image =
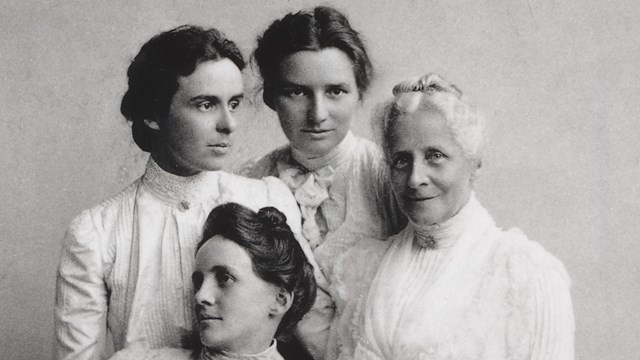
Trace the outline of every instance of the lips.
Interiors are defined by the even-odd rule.
[[[206,313],[199,313],[197,317],[197,318],[199,322],[203,321],[212,320],[222,320],[222,318],[221,317]]]
[[[436,196],[415,195],[407,195],[406,197],[408,200],[416,202],[430,200],[435,198]]]
[[[332,129],[303,129],[302,132],[313,134],[323,134],[332,131]]]
[[[217,153],[222,154],[226,153],[230,150],[231,146],[231,143],[227,142],[220,142],[222,143],[212,144],[208,145],[208,148]]]

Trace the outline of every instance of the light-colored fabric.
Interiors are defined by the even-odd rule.
[[[139,346],[126,348],[116,353],[110,360],[284,360],[278,351],[275,339],[270,346],[264,351],[257,354],[238,354],[227,352],[213,353],[205,349],[200,352],[195,354],[192,350],[172,348],[148,349]]]
[[[391,238],[388,249],[378,249],[384,252],[375,278],[364,282],[371,284],[357,298],[356,303],[348,305],[339,330],[341,334],[340,359],[383,359],[387,360],[414,359],[438,360],[443,359],[574,359],[574,319],[569,290],[570,280],[562,263],[516,229],[504,231],[496,227],[491,217],[473,195],[468,204],[452,219],[431,230],[436,243],[435,249],[416,241],[417,230],[410,224],[399,234]]]
[[[255,210],[267,206],[274,206],[286,215],[288,224],[301,242],[302,247],[314,263],[309,245],[300,235],[301,218],[295,200],[286,186],[278,179],[271,177],[260,180],[249,179],[223,172],[204,172],[191,177],[181,177],[165,172],[150,158],[144,175],[119,194],[84,212],[73,220],[64,241],[57,277],[55,312],[56,359],[96,359],[101,358],[108,328],[116,351],[134,344],[142,344],[146,347],[180,347],[182,337],[193,329],[192,288],[191,277],[195,260],[195,248],[201,237],[204,222],[212,208],[224,203],[236,202]]]
[[[258,160],[252,160],[243,166],[239,173],[256,179],[268,175],[281,177],[285,183],[290,182],[291,174],[280,171],[284,169],[297,169],[295,175],[308,179],[315,175],[311,173],[328,166],[333,171],[332,180],[327,188],[327,198],[322,201],[314,216],[320,232],[321,237],[313,251],[317,261],[328,282],[330,298],[326,297],[320,302],[316,301],[314,307],[299,325],[298,330],[302,341],[316,358],[332,359],[338,355],[334,351],[337,339],[332,329],[332,322],[338,321],[347,297],[350,293],[342,278],[335,275],[335,266],[354,244],[362,240],[380,243],[404,227],[405,220],[398,209],[391,190],[387,166],[382,153],[376,145],[365,139],[355,137],[350,132],[344,139],[329,155],[322,158],[310,159],[287,146],[278,149]],[[349,267],[356,272],[362,271],[356,267]],[[295,193],[298,189],[292,185],[292,189]],[[307,205],[299,204],[302,208]]]
[[[278,166],[280,178],[291,190],[300,208],[301,214],[303,220],[302,229],[302,233],[309,242],[313,250],[321,243],[326,232],[326,223],[322,222],[318,215],[318,208],[329,196],[328,190],[333,180],[334,169],[329,166],[325,166],[315,171],[306,171],[304,169],[280,162]]]

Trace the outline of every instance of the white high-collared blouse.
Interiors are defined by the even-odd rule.
[[[574,318],[569,290],[570,280],[562,263],[535,242],[530,240],[518,229],[503,231],[495,225],[491,217],[473,195],[471,200],[457,215],[443,223],[422,230],[411,223],[401,232],[391,238],[386,246],[373,247],[364,242],[358,254],[352,253],[342,259],[347,262],[341,271],[348,272],[363,254],[367,255],[375,276],[360,273],[353,277],[353,287],[360,291],[348,305],[340,325],[340,360],[392,360],[415,359],[434,360],[457,359],[491,360],[495,359],[570,360],[574,359]],[[420,245],[416,233],[428,234],[436,247]]]
[[[212,208],[227,202],[236,202],[256,211],[264,206],[274,206],[286,215],[288,224],[299,239],[301,219],[295,200],[286,186],[278,179],[271,177],[260,180],[249,179],[220,171],[200,173],[190,177],[181,177],[165,172],[150,158],[144,175],[117,195],[82,213],[74,219],[64,240],[57,277],[55,305],[56,359],[98,359],[103,351],[107,331],[109,331],[116,351],[133,344],[141,344],[150,348],[180,346],[181,338],[193,329],[192,284],[191,277],[194,266],[196,245],[200,241],[204,223]],[[309,246],[304,240],[301,245],[314,264]]]
[[[303,212],[303,232],[305,236],[305,211],[309,203],[320,203],[314,217],[319,227],[320,239],[309,239],[316,259],[327,281],[332,304],[315,304],[314,308],[298,327],[308,328],[301,337],[302,341],[316,358],[332,359],[337,356],[335,347],[337,341],[334,323],[339,320],[342,310],[351,290],[342,276],[337,276],[335,267],[352,246],[360,241],[382,242],[403,228],[406,221],[399,210],[391,189],[388,168],[382,152],[378,146],[368,140],[356,137],[350,131],[341,143],[324,157],[309,159],[287,146],[278,149],[259,159],[251,161],[243,166],[239,173],[250,177],[277,176],[290,186]],[[315,176],[315,187],[309,185]],[[315,201],[317,196],[322,201]]]

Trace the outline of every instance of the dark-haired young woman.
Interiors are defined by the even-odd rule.
[[[290,143],[270,153],[261,159],[249,162],[240,172],[250,177],[277,176],[289,186],[300,207],[303,220],[302,229],[328,282],[328,291],[334,303],[315,304],[312,314],[317,310],[320,316],[310,317],[300,324],[301,338],[315,358],[333,358],[334,334],[329,336],[332,321],[337,321],[354,282],[358,284],[357,277],[349,280],[342,275],[355,276],[361,269],[353,264],[342,264],[340,260],[360,238],[382,240],[402,229],[403,220],[396,208],[388,179],[388,172],[381,150],[370,141],[356,137],[349,130],[372,78],[373,70],[366,48],[358,32],[352,28],[344,14],[333,8],[320,6],[310,10],[291,13],[273,22],[258,40],[254,56],[263,80],[263,97],[266,104],[277,113],[284,132]]]
[[[311,307],[316,295],[316,284],[314,278],[314,270],[287,224],[285,215],[273,207],[262,208],[257,213],[237,203],[228,203],[214,208],[205,223],[203,240],[199,243],[195,261],[195,270],[192,277],[195,293],[195,310],[201,347],[195,350],[163,348],[149,351],[143,348],[128,348],[117,353],[112,360],[143,360],[148,359],[165,360],[227,360],[234,359],[257,360],[283,360],[277,349],[275,337],[288,335],[303,316]]]
[[[122,99],[121,112],[132,125],[133,138],[140,148],[151,153],[144,175],[118,194],[81,214],[73,220],[64,241],[57,277],[55,312],[56,359],[97,359],[105,355],[105,348],[122,349],[133,345],[154,348],[168,346],[179,347],[184,336],[192,331],[194,322],[191,279],[196,246],[201,237],[204,222],[211,209],[225,202],[236,202],[256,210],[265,206],[273,206],[284,212],[294,233],[300,232],[300,216],[295,200],[285,185],[277,179],[250,180],[220,171],[224,159],[232,146],[236,121],[233,114],[243,99],[242,70],[246,64],[236,45],[215,29],[184,26],[156,35],[144,44],[128,69],[128,90]],[[113,339],[113,346],[105,346],[106,339]]]

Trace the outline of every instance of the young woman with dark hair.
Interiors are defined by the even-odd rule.
[[[236,203],[228,203],[214,208],[206,221],[202,240],[198,246],[192,278],[195,294],[194,303],[200,346],[194,350],[165,348],[153,350],[141,348],[130,348],[117,353],[112,360],[143,360],[147,359],[164,360],[185,360],[189,359],[210,360],[242,359],[251,360],[283,360],[277,349],[275,337],[287,337],[302,317],[311,307],[316,295],[314,270],[286,222],[286,216],[273,207],[264,207],[257,212]]]
[[[285,185],[276,178],[252,180],[220,171],[233,142],[233,134],[237,123],[233,115],[243,98],[242,70],[245,64],[237,46],[216,29],[205,29],[194,26],[182,26],[155,36],[144,45],[128,69],[129,87],[122,100],[121,112],[132,125],[133,138],[142,150],[151,153],[144,175],[121,192],[76,217],[69,228],[63,246],[57,277],[55,312],[56,359],[97,359],[105,354],[105,348],[119,349],[135,345],[151,348],[181,345],[182,338],[192,331],[194,322],[191,277],[194,265],[193,257],[207,215],[214,206],[233,201],[254,209],[272,205],[284,212],[294,233],[300,233],[300,216],[295,200]],[[105,346],[106,339],[113,339],[113,346]]]
[[[373,75],[373,68],[364,43],[357,31],[352,28],[346,16],[334,8],[322,6],[312,9],[289,14],[273,22],[257,41],[254,58],[263,80],[263,98],[265,103],[276,112],[289,143],[259,159],[251,161],[240,170],[241,174],[256,178],[269,175],[277,176],[289,186],[300,207],[303,220],[302,229],[328,282],[326,286],[319,284],[322,291],[328,293],[332,300],[316,303],[308,318],[300,324],[301,339],[315,358],[333,358],[336,337],[331,334],[331,323],[338,320],[351,286],[345,279],[337,276],[340,259],[359,238],[382,240],[400,230],[404,222],[395,205],[382,152],[371,141],[353,136],[350,129]],[[353,269],[339,272],[358,273],[357,267]]]

